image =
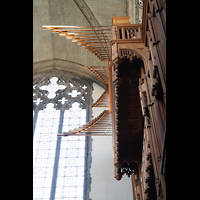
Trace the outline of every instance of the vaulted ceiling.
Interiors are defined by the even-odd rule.
[[[53,69],[67,71],[78,74],[91,79],[97,83],[103,86],[99,80],[88,70],[83,66],[107,66],[108,63],[100,60],[88,50],[72,41],[60,36],[56,33],[52,33],[51,31],[42,29],[42,25],[71,25],[80,26],[103,25],[112,25],[112,17],[117,16],[128,16],[128,0],[80,0],[33,0],[33,74],[39,73]]]

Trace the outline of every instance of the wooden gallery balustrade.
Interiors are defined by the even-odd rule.
[[[128,17],[113,17],[112,34],[111,70],[111,74],[109,82],[110,88],[110,100],[112,108],[113,153],[115,169],[115,179],[120,180],[124,174],[131,176],[132,182],[134,199],[160,199],[166,199],[166,148],[165,144],[166,132],[166,34],[166,2],[163,0],[143,0],[143,11],[142,24],[131,24]]]

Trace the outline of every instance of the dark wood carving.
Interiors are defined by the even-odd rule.
[[[118,161],[116,165],[118,168],[118,180],[124,174],[130,176],[134,172],[135,168],[135,163],[141,160],[142,145],[143,133],[143,121],[140,103],[139,91],[138,91],[140,72],[140,67],[143,62],[138,59],[132,60],[132,64],[129,59],[125,58],[123,62],[118,66],[117,82],[116,87],[117,99],[116,97],[117,107],[116,115],[117,117],[117,125],[118,139],[117,137],[118,145],[118,151],[119,155],[118,157]]]

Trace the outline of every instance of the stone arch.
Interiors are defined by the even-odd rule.
[[[75,74],[84,79],[88,79],[96,83],[102,87],[105,88],[105,85],[89,70],[82,64],[75,62],[69,61],[71,60],[66,60],[54,58],[54,59],[43,60],[38,62],[33,63],[33,77],[39,75],[43,73],[47,73],[51,71],[55,70],[59,71],[63,73]]]

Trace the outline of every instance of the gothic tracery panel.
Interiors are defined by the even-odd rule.
[[[48,103],[53,103],[56,109],[60,110],[61,109],[67,109],[71,108],[72,104],[72,103],[76,102],[80,103],[80,107],[82,108],[86,108],[87,103],[89,99],[88,91],[91,90],[92,85],[90,81],[85,81],[81,79],[81,80],[71,75],[63,75],[56,73],[50,72],[52,73],[48,73],[45,77],[40,80],[38,80],[37,84],[34,84],[33,89],[33,109],[42,110],[45,108]]]

